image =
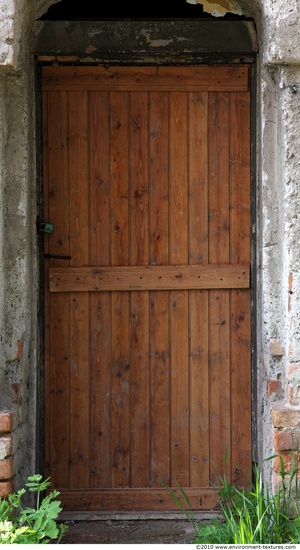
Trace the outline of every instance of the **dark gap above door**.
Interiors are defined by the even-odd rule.
[[[73,20],[134,19],[162,19],[167,18],[174,19],[217,19],[203,10],[203,6],[199,4],[190,4],[183,0],[173,0],[168,2],[159,0],[151,0],[151,2],[136,3],[136,0],[117,0],[113,2],[104,2],[92,0],[75,3],[74,0],[61,0],[61,2],[51,5],[47,12],[40,17],[39,20],[50,20],[54,21],[65,20],[69,21]],[[232,14],[226,14],[221,20],[244,20],[247,18]]]

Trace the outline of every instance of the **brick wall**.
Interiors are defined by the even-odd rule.
[[[14,427],[14,414],[10,411],[6,411],[4,412],[0,412],[0,498],[5,496],[13,491],[12,481],[13,463],[13,439],[12,434]]]
[[[280,472],[283,464],[285,472],[290,472],[292,468],[299,468],[300,462],[300,408],[280,403],[281,404],[274,404],[272,408],[273,430],[274,454],[278,456],[274,459],[273,472],[273,489],[275,493],[281,480]]]

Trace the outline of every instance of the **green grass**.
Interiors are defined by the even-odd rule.
[[[271,494],[268,488],[264,486],[261,473],[255,464],[253,468],[253,481],[249,480],[249,488],[241,489],[230,484],[225,475],[218,475],[218,485],[215,489],[219,497],[222,519],[214,519],[209,524],[197,523],[189,500],[183,489],[178,486],[186,506],[181,501],[171,490],[171,495],[195,529],[195,535],[194,544],[273,544],[300,543],[300,526],[298,480],[298,469],[294,460],[290,472],[285,472],[282,457],[279,457],[281,465],[280,478],[280,487],[275,495]],[[272,456],[268,460],[276,458]]]

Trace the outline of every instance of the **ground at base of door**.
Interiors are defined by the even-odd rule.
[[[60,544],[188,544],[193,542],[195,538],[195,531],[189,520],[168,520],[164,519],[154,520],[127,520],[121,521],[117,520],[85,521],[68,521],[64,522],[68,525],[68,530],[61,540]]]

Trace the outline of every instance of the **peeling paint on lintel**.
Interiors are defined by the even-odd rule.
[[[216,17],[223,17],[226,13],[230,13],[239,15],[243,15],[241,9],[235,1],[231,0],[186,0],[187,3],[194,4],[201,4],[205,12],[211,14]]]

